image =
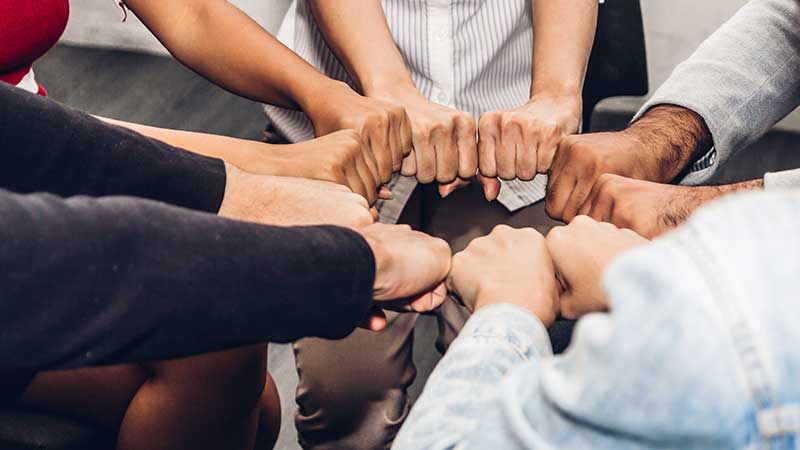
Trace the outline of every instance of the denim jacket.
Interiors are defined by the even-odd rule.
[[[800,435],[800,238],[800,193],[759,193],[725,198],[698,212],[684,227],[650,244],[633,250],[616,259],[604,275],[604,287],[610,302],[611,312],[587,315],[578,322],[571,346],[564,355],[553,357],[545,327],[535,316],[515,306],[500,304],[480,310],[471,318],[436,369],[395,442],[394,450],[434,449],[594,449],[795,449]]]

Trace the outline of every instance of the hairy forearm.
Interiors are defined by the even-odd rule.
[[[393,39],[380,0],[339,0],[335,2],[324,0],[310,0],[312,11],[320,29],[330,47],[344,65],[351,76],[359,85],[366,96],[378,96],[397,89],[413,89],[414,85],[400,52]]]
[[[580,96],[596,29],[598,5],[596,0],[565,1],[553,0],[532,0],[534,39],[534,49],[532,71],[531,98],[539,95]]]
[[[647,151],[647,155],[643,155],[648,159],[654,171],[655,181],[664,182],[670,182],[683,172],[686,166],[712,148],[713,140],[707,125],[701,116],[690,110],[676,105],[659,105],[649,110],[638,120],[622,132],[638,140]]]
[[[290,108],[302,108],[317,95],[317,91],[334,83],[277,40],[236,7],[224,0],[181,0],[165,2],[160,0],[124,0],[131,9],[177,59],[206,78],[239,95],[258,101]]]

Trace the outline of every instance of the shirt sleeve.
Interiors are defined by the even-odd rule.
[[[47,194],[16,194],[0,190],[0,325],[0,369],[57,369],[181,357],[262,342],[289,342],[309,335],[332,339],[346,337],[365,316],[371,302],[375,268],[372,251],[360,235],[349,230],[328,226],[288,228],[264,226],[224,219],[211,214],[190,211],[150,201],[121,197],[63,199]]]
[[[791,190],[800,188],[800,169],[794,169],[785,171],[769,173],[765,174],[764,179],[764,186],[766,190]]]
[[[703,177],[687,177],[697,182],[705,180],[737,151],[746,148],[797,107],[800,96],[800,34],[796,31],[800,25],[800,4],[794,0],[753,0],[744,5],[733,17],[703,43],[689,59],[677,66],[669,78],[655,93],[639,112],[637,118],[653,107],[662,104],[672,104],[692,110],[703,118],[712,135],[715,148],[699,161],[694,170],[709,169]]]
[[[77,195],[103,196],[118,195],[146,198],[205,212],[217,212],[221,204],[226,182],[224,163],[218,159],[210,158],[179,149],[123,128],[104,123],[88,115],[63,106],[54,101],[0,83],[0,158],[4,161],[0,166],[0,187],[20,193],[48,192],[65,197]]]

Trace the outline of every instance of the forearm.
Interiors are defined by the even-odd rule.
[[[272,36],[240,10],[225,0],[183,0],[166,2],[158,0],[125,0],[127,4],[154,34],[177,59],[206,78],[237,94],[257,101],[285,107],[305,109],[307,103],[313,101],[324,90],[340,84],[326,77]]]
[[[0,335],[0,368],[52,369],[180,357],[266,341],[288,342],[308,335],[339,339],[350,333],[366,313],[370,303],[375,268],[371,251],[362,238],[353,232],[335,227],[282,228],[254,225],[131,198],[73,198],[65,200],[45,194],[17,195],[0,190],[0,264],[4,269],[0,275],[0,319],[5,332]]]
[[[6,164],[0,164],[0,187],[22,193],[47,191],[61,196],[86,195],[99,196],[122,195],[146,198],[202,211],[216,212],[220,206],[226,183],[225,167],[222,161],[194,154],[145,137],[132,131],[102,123],[88,115],[65,107],[51,100],[29,94],[13,87],[0,84],[0,153]]]
[[[714,146],[711,134],[703,118],[695,112],[684,107],[673,105],[658,105],[649,110],[629,126],[623,133],[639,141],[643,150],[642,158],[646,161],[646,166],[650,169],[649,180],[666,183],[673,181],[692,162],[710,150]]]
[[[704,42],[691,57],[679,65],[643,108],[642,113],[658,105],[673,104],[695,112],[701,118],[713,139],[713,144],[717,152],[716,164],[723,164],[736,151],[746,148],[782,118],[796,107],[800,93],[800,35],[796,32],[800,18],[800,3],[793,0],[753,0],[744,5],[740,11]]]
[[[268,144],[225,136],[202,133],[168,129],[132,123],[114,119],[98,117],[102,121],[114,125],[127,128],[145,136],[161,141],[173,146],[206,156],[221,159],[240,168],[246,169],[256,164],[260,154],[274,146]]]
[[[511,370],[532,359],[552,356],[552,351],[545,327],[534,315],[522,308],[504,304],[479,309],[469,320],[436,368],[426,384],[425,390],[415,405],[392,448],[404,450],[417,449],[442,449],[457,448],[480,424],[478,411],[483,411],[496,401],[497,388]]]
[[[585,75],[594,39],[597,21],[598,5],[597,0],[582,0],[565,2],[556,0],[531,0],[533,14],[534,48],[532,71],[531,98],[542,95],[579,98],[582,92]]]
[[[391,33],[380,0],[341,0],[334,2],[323,0],[309,0],[315,19],[329,46],[344,65],[350,75],[359,85],[365,95],[381,97],[397,91],[410,91],[415,90],[413,81],[400,52],[395,43]]]

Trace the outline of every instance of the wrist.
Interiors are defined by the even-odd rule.
[[[696,113],[686,108],[674,105],[659,105],[650,109],[639,119],[621,133],[633,140],[644,150],[640,154],[646,180],[664,183],[671,182],[693,161],[711,149],[713,141],[704,120]]]
[[[316,122],[320,117],[324,115],[332,109],[341,108],[346,102],[341,99],[346,99],[350,96],[359,96],[348,84],[341,81],[325,78],[325,80],[318,83],[305,89],[302,94],[297,98],[297,102],[300,108],[309,118],[312,122]]]
[[[361,84],[364,95],[368,97],[395,101],[404,99],[413,96],[423,96],[418,90],[410,76],[407,72],[391,76],[383,77],[379,77],[363,80]]]
[[[535,315],[546,327],[550,327],[556,319],[556,311],[554,311],[552,305],[556,304],[546,293],[528,295],[524,295],[509,293],[505,293],[501,291],[492,291],[480,290],[476,297],[473,314],[483,308],[499,304],[510,304],[524,309]]]

